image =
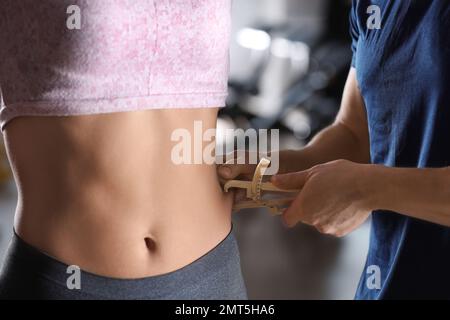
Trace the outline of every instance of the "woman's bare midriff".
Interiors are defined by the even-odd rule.
[[[216,127],[217,108],[200,109],[170,109],[69,117],[23,117],[14,119],[6,126],[5,137],[19,192],[15,224],[16,231],[25,241],[51,256],[69,265],[78,265],[81,269],[100,275],[118,278],[139,278],[167,273],[186,266],[211,250],[227,236],[231,227],[231,200],[222,193],[214,165],[202,164],[174,164],[171,158],[172,148],[179,142],[171,141],[172,132],[177,129],[188,129],[194,139],[194,121],[201,121],[204,130]]]

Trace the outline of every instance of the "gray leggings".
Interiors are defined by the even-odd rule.
[[[114,279],[80,271],[79,283],[73,276],[69,281],[70,285],[74,289],[68,289],[67,280],[75,273],[67,273],[69,266],[48,256],[26,243],[15,234],[12,239],[0,274],[0,299],[67,299],[71,300],[98,299],[126,300],[131,299],[209,299],[213,300],[232,299],[247,299],[246,291],[241,272],[239,253],[234,234],[230,233],[217,247],[191,264],[171,273],[139,279]],[[77,284],[80,284],[81,288],[77,290]]]

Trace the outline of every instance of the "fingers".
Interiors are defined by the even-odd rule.
[[[271,182],[276,186],[282,189],[288,190],[301,189],[302,189],[304,185],[305,185],[308,178],[309,170],[304,171],[278,175],[276,175],[271,178]]]
[[[295,226],[301,221],[303,214],[303,210],[302,208],[300,196],[297,196],[295,200],[292,203],[289,208],[288,208],[283,212],[282,219],[285,226],[291,228]]]
[[[296,190],[303,189],[308,180],[310,171],[306,169],[306,171],[284,174],[273,176],[271,180],[274,185],[282,189],[289,190]],[[296,226],[299,222],[303,222],[305,214],[303,204],[304,200],[302,196],[302,191],[296,197],[289,207],[284,211],[282,217],[284,225],[290,228]]]
[[[240,164],[237,164],[233,165],[222,165],[218,167],[218,173],[220,177],[227,180],[234,179],[239,176],[244,175],[253,175],[254,172],[256,168],[256,165]]]
[[[218,166],[218,174],[221,179],[228,180],[234,179],[240,176],[251,177],[256,169],[257,161],[257,154],[253,153],[238,151],[236,151],[227,155],[227,159],[229,159],[225,164]]]

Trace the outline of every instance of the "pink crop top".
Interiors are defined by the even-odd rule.
[[[1,0],[0,13],[0,97],[1,103],[0,120],[2,130],[11,119],[21,116],[62,116],[107,113],[147,109],[170,108],[223,107],[227,93],[231,0]]]

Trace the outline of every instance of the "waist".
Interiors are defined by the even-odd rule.
[[[179,128],[191,131],[195,119],[201,119],[206,128],[215,126],[215,114],[208,110],[190,110],[182,111],[151,111],[82,117],[58,118],[22,118],[14,120],[6,129],[6,139],[19,191],[19,199],[16,221],[16,230],[25,241],[65,263],[77,265],[87,271],[111,277],[130,278],[150,276],[174,271],[193,261],[216,245],[231,229],[231,204],[221,191],[213,165],[176,164],[170,159],[174,143],[170,138],[173,131]]]

